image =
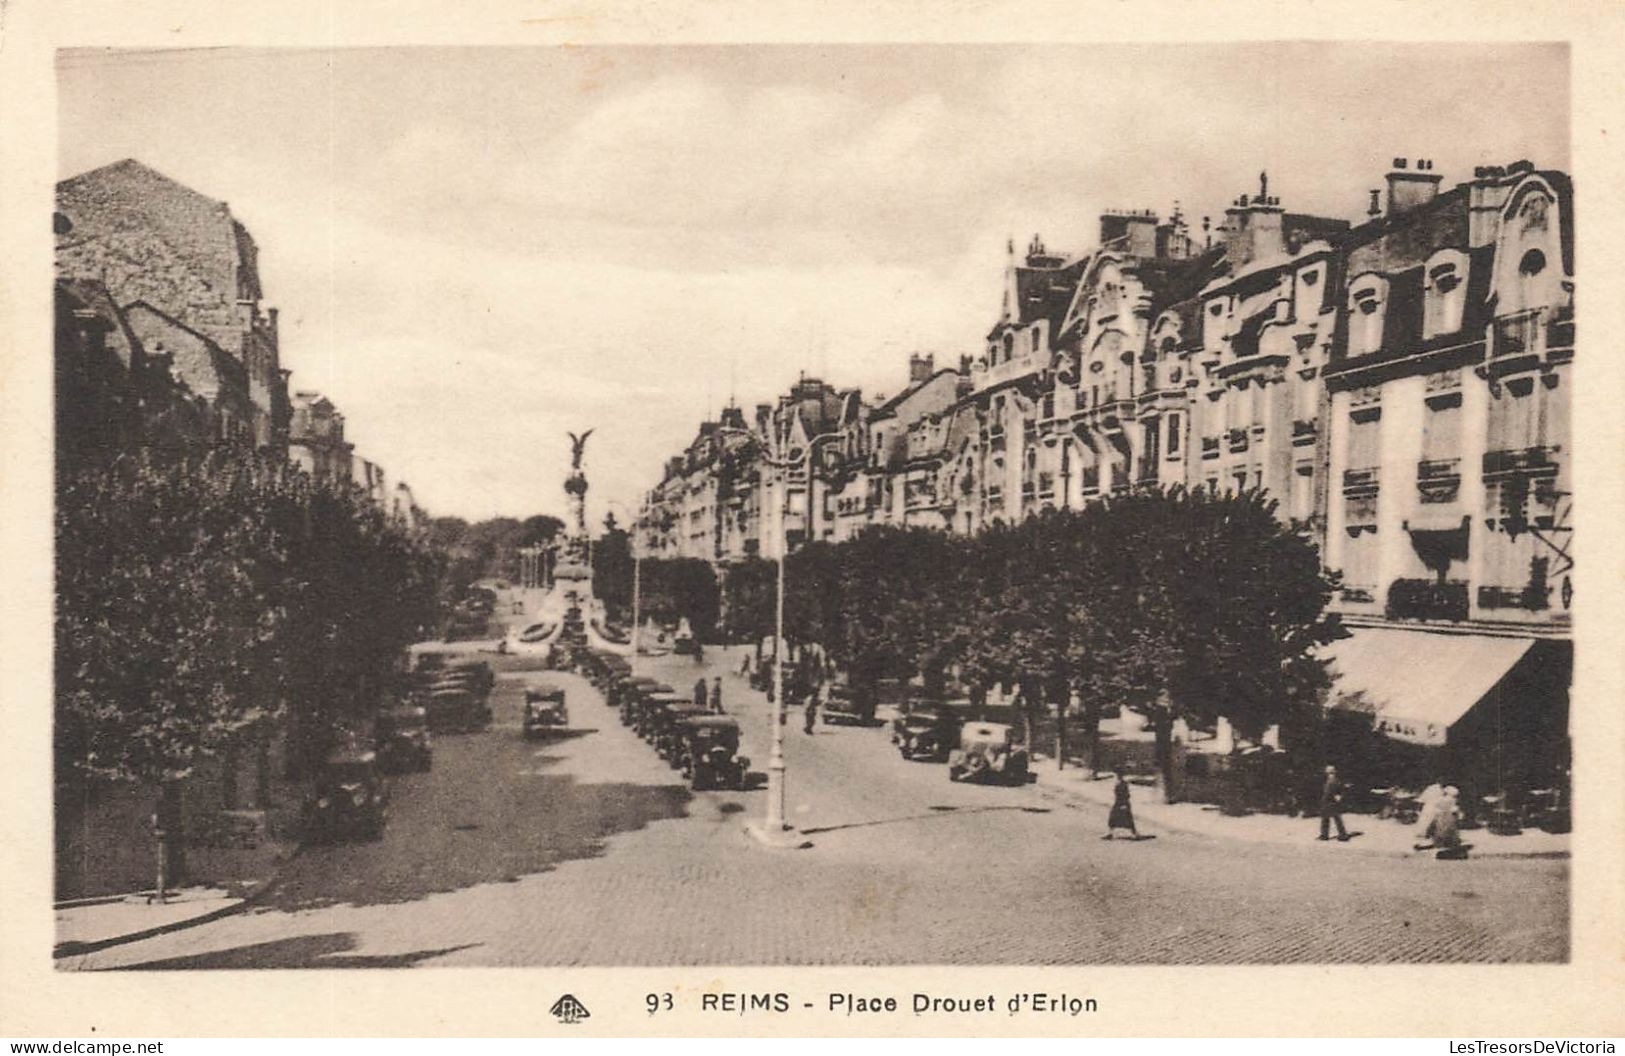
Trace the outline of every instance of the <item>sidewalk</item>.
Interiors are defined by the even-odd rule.
[[[203,924],[246,910],[275,888],[285,867],[300,854],[297,845],[290,852],[278,853],[264,878],[251,882],[179,888],[170,892],[164,903],[149,902],[150,892],[81,899],[56,904],[54,911],[56,941],[52,958],[61,960]]]
[[[1137,825],[1142,832],[1173,831],[1256,843],[1317,847],[1318,818],[1256,813],[1238,817],[1225,816],[1216,805],[1160,802],[1160,792],[1153,786],[1134,786],[1133,808]],[[1343,819],[1350,833],[1360,834],[1344,844],[1334,840],[1323,846],[1327,853],[1359,853],[1432,860],[1431,851],[1415,851],[1415,827],[1365,814],[1346,814]],[[1113,798],[1114,780],[1109,776],[1094,781],[1085,769],[1073,768],[1057,771],[1051,758],[1036,754],[1034,764],[1040,796],[1066,798],[1098,809],[1102,835]],[[1515,836],[1498,836],[1482,828],[1461,832],[1473,858],[1569,857],[1570,837],[1532,829]]]

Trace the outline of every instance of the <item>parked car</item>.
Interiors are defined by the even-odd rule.
[[[1014,784],[1026,784],[1029,767],[1029,754],[1026,746],[1017,742],[1015,728],[1004,723],[972,722],[962,726],[959,746],[950,753],[948,760],[949,781],[984,779]]]
[[[432,736],[428,724],[427,711],[424,707],[402,704],[380,711],[376,728],[376,752],[380,769],[390,773],[430,770],[432,765]]]
[[[563,729],[569,725],[565,691],[561,689],[546,691],[531,689],[526,691],[522,723],[523,736],[527,738],[538,736],[547,731]]]
[[[655,679],[644,676],[640,676],[628,680],[620,689],[617,699],[622,724],[637,728],[640,711],[647,696],[653,693],[673,693],[672,687]]]
[[[740,732],[737,720],[727,716],[697,716],[685,720],[683,732],[687,742],[681,773],[690,780],[692,789],[697,790],[714,787],[725,787],[744,790],[749,768],[750,759],[738,754]]]
[[[689,720],[709,716],[708,709],[688,701],[667,704],[659,711],[652,742],[659,757],[663,759],[674,769],[684,770],[687,762],[688,739],[686,726]]]
[[[357,838],[379,839],[387,821],[387,790],[373,751],[345,751],[336,753],[327,760],[317,778],[304,812],[305,833],[308,839],[322,843]]]
[[[949,755],[959,744],[962,719],[955,709],[946,704],[915,701],[910,704],[907,711],[893,721],[892,742],[897,746],[903,759],[924,759],[937,762],[945,761]]]
[[[455,685],[440,685],[429,689],[424,698],[429,727],[433,732],[474,732],[490,724],[492,715],[489,705],[469,688]]]
[[[844,682],[831,683],[828,701],[822,712],[822,721],[826,724],[848,724],[871,725],[875,719],[876,701],[872,692],[856,689]]]

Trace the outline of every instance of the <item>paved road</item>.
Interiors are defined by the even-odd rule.
[[[78,959],[62,967],[198,968],[471,965],[1198,963],[1560,960],[1566,956],[1566,863],[1558,861],[1407,861],[1348,854],[1306,838],[1305,847],[1264,847],[1174,833],[1138,843],[1103,842],[1101,811],[1042,796],[1037,789],[950,785],[943,766],[900,761],[882,730],[827,726],[806,737],[796,715],[788,728],[789,810],[815,846],[795,852],[758,847],[742,829],[763,808],[764,792],[691,792],[572,675],[507,669],[499,676],[493,730],[438,740],[434,771],[398,780],[388,833],[378,843],[308,849],[266,904],[246,914]],[[525,743],[517,728],[521,690],[530,683],[566,686],[573,722],[568,738]],[[758,767],[766,760],[767,705],[730,675],[724,699],[746,725],[746,750]],[[688,660],[668,656],[648,665],[685,691],[701,670]]]

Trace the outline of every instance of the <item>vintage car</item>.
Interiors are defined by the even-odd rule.
[[[915,701],[910,703],[905,713],[894,720],[892,738],[903,759],[922,759],[939,762],[947,759],[951,751],[959,744],[961,717],[953,707],[940,703]]]
[[[374,751],[350,751],[337,752],[327,760],[315,781],[312,793],[305,806],[304,825],[307,840],[325,842],[357,838],[376,839],[381,836],[386,822],[388,794]]]
[[[687,718],[682,725],[686,742],[681,770],[695,791],[716,786],[744,790],[749,770],[750,759],[738,754],[740,735],[738,720],[725,716],[706,715]]]
[[[961,730],[959,746],[948,755],[948,773],[950,781],[970,780],[981,778],[1015,784],[1026,784],[1030,760],[1027,748],[1016,740],[1014,726],[978,721],[965,724]]]
[[[528,738],[538,736],[550,730],[561,730],[568,726],[568,715],[565,692],[562,688],[548,691],[529,689],[525,692],[522,722],[522,735]]]
[[[828,700],[822,711],[822,721],[826,724],[848,724],[869,725],[874,722],[876,705],[874,693],[856,689],[846,682],[836,682],[831,685]]]
[[[656,679],[640,676],[625,683],[618,696],[621,723],[637,728],[639,714],[647,697],[655,693],[673,693],[672,687]]]
[[[659,711],[652,741],[658,756],[666,761],[673,769],[682,769],[686,763],[688,746],[686,724],[689,720],[704,717],[710,714],[707,708],[695,705],[692,701],[668,704]]]
[[[429,771],[432,765],[432,739],[428,723],[427,711],[424,707],[402,704],[385,709],[379,713],[376,725],[376,754],[380,768],[386,772]]]
[[[481,729],[490,723],[492,716],[490,706],[467,687],[441,684],[430,688],[421,699],[426,710],[429,728],[435,732],[473,732]]]
[[[693,703],[688,697],[663,685],[639,692],[634,707],[633,730],[652,744],[663,714],[669,707]]]

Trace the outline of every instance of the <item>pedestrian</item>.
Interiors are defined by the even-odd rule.
[[[742,678],[747,678],[751,674],[752,658],[750,651],[747,649],[743,655],[738,674]]]
[[[1443,859],[1463,859],[1467,857],[1466,849],[1461,840],[1459,830],[1459,817],[1458,791],[1453,785],[1444,788],[1435,808],[1426,835],[1426,842],[1418,845],[1417,849],[1422,850],[1432,848],[1436,850],[1435,858]]]
[[[1115,830],[1121,828],[1129,830],[1131,838],[1136,840],[1140,838],[1134,821],[1131,804],[1131,790],[1123,770],[1117,770],[1116,775],[1116,784],[1114,788],[1114,801],[1108,817],[1108,831],[1102,839],[1110,840],[1114,838]]]
[[[813,733],[819,701],[818,692],[810,690],[805,693],[804,704],[804,732],[809,735]]]
[[[1326,766],[1320,802],[1320,831],[1318,840],[1325,841],[1330,839],[1329,832],[1331,824],[1335,822],[1339,842],[1346,842],[1350,839],[1342,819],[1341,808],[1343,785],[1338,777],[1335,766]]]
[[[710,699],[710,711],[716,714],[724,714],[724,709],[722,699],[722,680],[720,676],[715,676],[712,683]]]
[[[1417,839],[1419,843],[1431,841],[1431,826],[1445,794],[1445,787],[1441,779],[1436,779],[1418,796]]]
[[[708,684],[702,675],[695,684],[693,696],[695,707],[701,710],[708,710],[708,701],[709,695]]]

